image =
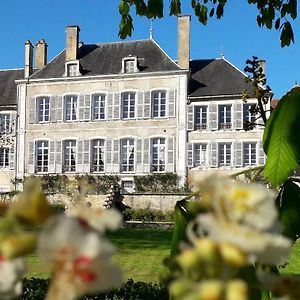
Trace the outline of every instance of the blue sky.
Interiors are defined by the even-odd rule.
[[[34,44],[43,37],[48,44],[48,59],[52,58],[65,47],[65,26],[70,25],[79,25],[81,29],[80,38],[84,43],[93,43],[118,41],[118,26],[119,22],[118,5],[118,0],[11,0],[2,2],[0,24],[1,32],[0,69],[24,67],[24,43],[28,38]],[[300,42],[299,29],[300,21],[294,22],[295,44],[282,49],[280,45],[279,32],[259,28],[256,24],[256,11],[254,6],[249,6],[246,0],[230,1],[225,10],[225,16],[222,20],[210,19],[207,26],[201,25],[193,16],[191,26],[191,58],[212,58],[221,57],[222,49],[226,59],[242,70],[245,66],[245,60],[255,55],[267,61],[266,72],[268,82],[275,94],[276,99],[283,96],[296,82],[300,83],[300,76],[298,71],[300,67]],[[154,38],[174,60],[177,55],[177,21],[175,17],[169,17],[167,13],[165,18],[153,21]],[[144,39],[149,37],[150,22],[145,18],[135,17],[135,30],[131,39]],[[193,12],[189,8],[190,0],[181,0],[185,3],[181,12],[188,14]]]

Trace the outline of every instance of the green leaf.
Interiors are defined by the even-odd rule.
[[[264,175],[273,186],[279,186],[288,178],[296,168],[298,164],[300,149],[300,89],[299,87],[295,87],[286,95],[279,102],[275,110],[272,112],[270,117],[267,122],[264,132],[263,140],[264,144],[264,150],[267,155],[267,159],[266,166],[264,170]]]
[[[288,179],[283,185],[278,196],[276,200],[276,206],[278,207],[280,220],[283,226],[283,234],[295,240],[300,234],[300,189],[298,185]]]

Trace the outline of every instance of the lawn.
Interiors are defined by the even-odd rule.
[[[154,229],[128,229],[124,228],[116,232],[109,234],[109,238],[118,250],[117,254],[114,257],[114,261],[122,267],[125,279],[132,278],[136,281],[155,282],[159,282],[159,277],[163,270],[162,260],[169,254],[172,232],[170,231]],[[26,277],[36,277],[45,278],[49,276],[50,266],[35,255],[28,256],[28,271]]]

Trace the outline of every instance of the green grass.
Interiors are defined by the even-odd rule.
[[[300,275],[300,239],[297,239],[293,247],[286,266],[279,269],[281,274],[285,274]]]
[[[108,237],[118,250],[116,255],[114,255],[114,261],[120,265],[124,272],[124,279],[132,278],[136,281],[155,282],[159,282],[159,277],[164,268],[162,264],[163,259],[169,255],[172,232],[163,230],[153,229],[124,229],[109,234]],[[30,255],[27,260],[28,264],[28,271],[25,277],[33,277],[46,278],[50,276],[50,266],[35,255]]]

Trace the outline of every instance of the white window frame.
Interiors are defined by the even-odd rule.
[[[257,165],[258,151],[257,147],[257,142],[251,141],[246,141],[248,142],[243,142],[243,160],[244,166],[253,166]]]
[[[207,129],[208,119],[208,106],[206,105],[195,105],[194,108],[194,129],[197,130],[205,130]]]
[[[151,92],[151,97],[152,117],[154,118],[163,118],[167,117],[167,91],[165,90],[155,90]]]
[[[193,144],[194,150],[193,148],[194,154],[194,166],[205,167],[208,165],[208,143],[195,143]]]
[[[135,139],[131,138],[124,138],[126,139],[121,139],[121,143],[120,144],[121,150],[120,152],[121,156],[120,160],[121,172],[134,172],[135,170],[135,155],[136,157],[135,150]]]
[[[254,105],[256,104],[254,103],[244,103],[243,106],[243,122],[252,122],[250,123],[254,122],[255,123],[256,116],[255,114],[251,114],[250,112],[250,108]],[[255,128],[255,125],[254,126]]]
[[[49,149],[49,141],[45,140],[35,141],[35,172],[38,173],[47,173],[49,170],[49,154],[50,156]]]
[[[9,166],[9,162],[10,148],[8,147],[1,147],[0,150],[0,168],[3,169],[8,168]]]
[[[122,108],[122,119],[134,119],[136,115],[136,93],[134,92],[124,92],[121,94]]]
[[[106,118],[106,104],[107,98],[106,94],[102,93],[97,93],[92,95],[92,119],[95,120],[105,120]]]
[[[166,170],[166,162],[167,154],[166,156],[167,147],[167,143],[166,138],[162,137],[153,137],[155,138],[151,138],[151,172],[165,172]]]
[[[232,152],[232,142],[220,142],[222,143],[218,143],[218,166],[221,167],[227,167],[232,166],[232,161],[233,157]]]
[[[0,116],[0,133],[3,134],[10,134],[11,132],[11,126],[12,128],[11,119],[11,114],[9,113],[1,113]]]
[[[97,173],[98,172],[104,172],[105,168],[105,140],[103,139],[93,139],[91,145],[91,155],[92,159],[91,164],[91,172]]]
[[[65,95],[64,98],[64,106],[65,114],[64,112],[65,120],[66,121],[68,122],[73,121],[77,121],[78,119],[78,110],[79,112],[78,103],[78,96],[76,95]],[[70,100],[70,105],[69,103]]]
[[[133,56],[129,56],[122,59],[122,73],[128,74],[137,72],[138,71],[137,64],[137,57]]]
[[[37,107],[37,122],[39,123],[43,123],[50,122],[50,97],[46,96],[36,97]]]
[[[63,143],[63,172],[66,173],[72,173],[76,172],[77,146],[76,140],[64,140]]]
[[[73,60],[65,63],[65,71],[64,76],[71,77],[73,77],[81,75],[80,70],[79,61],[77,60]],[[71,70],[69,69],[72,68]]]
[[[219,104],[218,107],[219,129],[231,129],[232,127],[232,104]]]

